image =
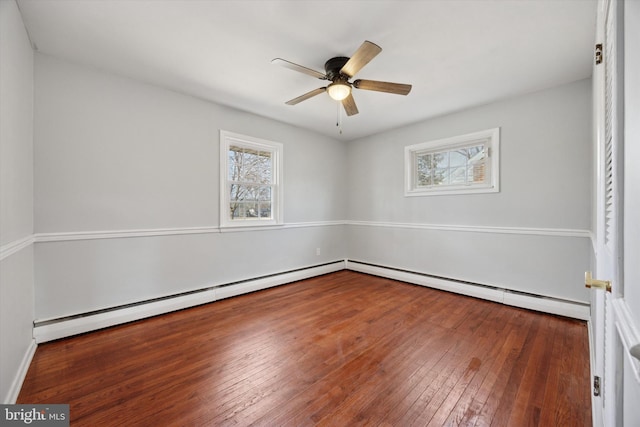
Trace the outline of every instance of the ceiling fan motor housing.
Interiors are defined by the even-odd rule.
[[[345,57],[335,57],[326,61],[324,68],[325,68],[326,74],[329,80],[333,81],[337,78],[347,81],[348,77],[340,74],[340,71],[348,61],[351,58]]]

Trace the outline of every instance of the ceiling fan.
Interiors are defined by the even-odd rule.
[[[286,102],[287,105],[294,105],[326,91],[332,99],[341,102],[348,116],[358,114],[358,110],[352,94],[352,88],[397,94],[406,95],[411,91],[412,85],[370,80],[358,79],[352,82],[348,82],[353,76],[383,50],[379,46],[369,41],[364,41],[351,58],[345,57],[334,57],[325,62],[325,74],[311,69],[280,58],[272,59],[272,63],[315,77],[321,80],[328,80],[332,82],[327,86],[315,89],[291,100]]]

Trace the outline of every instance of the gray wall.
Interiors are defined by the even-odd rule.
[[[591,81],[584,80],[559,87],[451,114],[349,143],[348,148],[349,220],[355,223],[349,227],[349,258],[424,273],[572,300],[588,302],[588,294],[582,284],[584,272],[589,267],[591,248],[588,230],[591,226]],[[412,197],[403,196],[403,148],[407,145],[464,134],[493,127],[501,127],[500,192],[488,194]]]
[[[10,400],[11,387],[32,342],[33,297],[33,160],[33,53],[18,9],[14,1],[4,1],[0,2],[0,244],[1,248],[0,267],[0,397],[4,403]]]
[[[73,64],[41,54],[36,54],[35,92],[36,96],[35,131],[35,227],[39,239],[51,241],[36,243],[36,320],[54,318],[333,261],[346,258],[343,225],[334,225],[346,217],[345,175],[346,149],[343,143],[294,127],[159,88]],[[263,231],[219,232],[219,130],[223,129],[284,143],[284,227]],[[113,238],[113,232],[119,232],[121,237]]]

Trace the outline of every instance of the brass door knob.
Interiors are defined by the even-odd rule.
[[[585,287],[590,288],[594,288],[606,290],[607,292],[611,292],[612,287],[611,285],[611,281],[605,280],[601,280],[593,279],[590,270],[585,273]]]

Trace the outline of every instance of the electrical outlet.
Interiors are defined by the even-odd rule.
[[[321,250],[320,248],[316,248],[316,255],[319,256],[321,255]]]

